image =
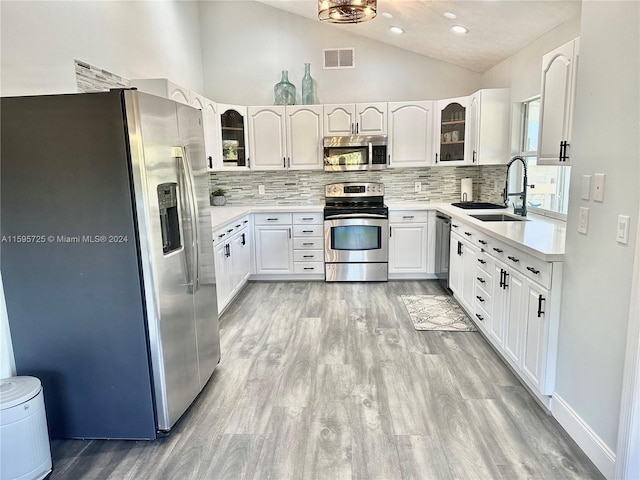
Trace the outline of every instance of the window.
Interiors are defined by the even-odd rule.
[[[527,199],[527,207],[529,211],[566,220],[570,175],[570,166],[548,166],[536,165],[539,133],[540,103],[540,98],[538,97],[522,103],[521,155],[526,159],[528,174]]]

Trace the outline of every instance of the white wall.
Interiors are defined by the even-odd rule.
[[[282,70],[289,70],[289,80],[296,86],[299,99],[304,63],[311,63],[311,74],[317,83],[317,103],[330,103],[435,99],[471,94],[480,87],[480,75],[469,70],[415,54],[346,32],[334,26],[300,17],[254,1],[218,1],[201,3],[201,27],[205,94],[214,100],[243,105],[270,105],[274,103],[273,88],[280,79]],[[341,70],[322,70],[323,48],[356,47],[356,68]]]
[[[202,72],[198,6],[197,2],[127,1],[35,1],[31,2],[2,0],[0,4],[1,40],[0,67],[0,92],[3,96],[12,95],[77,92],[73,59],[81,60],[127,78],[167,77],[184,86],[196,90],[202,90]]]
[[[627,327],[628,323],[638,215],[640,175],[640,146],[638,141],[640,128],[640,3],[621,1],[583,1],[581,23],[581,48],[572,150],[572,165],[567,228],[566,255],[556,390],[559,395],[602,441],[615,452]],[[580,200],[581,176],[606,173],[605,199],[602,203]],[[631,217],[630,240],[628,245],[617,244],[615,240],[617,217],[620,213]],[[578,207],[588,207],[590,211],[588,235],[577,233]]]
[[[7,314],[3,286],[1,272],[0,273],[0,379],[9,377],[15,375],[15,366],[14,359]]]

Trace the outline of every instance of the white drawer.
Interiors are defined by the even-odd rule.
[[[551,289],[552,263],[544,261],[527,254],[527,258],[525,259],[523,264],[524,268],[524,274],[547,289]]]
[[[313,237],[305,238],[303,237],[293,238],[293,246],[294,250],[313,250],[324,249],[324,237]]]
[[[476,287],[482,288],[487,292],[491,292],[493,289],[493,278],[491,274],[487,271],[483,269],[481,265],[477,265],[474,272],[475,276],[475,283]]]
[[[324,217],[322,212],[316,212],[312,213],[293,213],[293,225],[304,225],[308,224],[321,225],[323,224]]]
[[[226,240],[240,231],[247,227],[249,223],[248,217],[244,217],[240,219],[230,223],[218,229],[213,232],[213,240],[216,241],[220,240],[221,241]]]
[[[322,237],[324,233],[323,225],[293,225],[293,231],[294,237]]]
[[[294,262],[294,274],[324,274],[324,266],[325,266],[324,262]]]
[[[474,294],[474,299],[475,303],[481,307],[486,313],[490,314],[492,311],[492,296],[480,287],[476,286]]]
[[[254,221],[255,225],[292,225],[292,213],[255,213],[254,216]]]
[[[479,301],[475,301],[474,304],[474,313],[473,320],[475,324],[483,330],[487,331],[489,327],[490,318],[490,314],[483,308]]]
[[[428,211],[393,211],[389,213],[389,223],[427,223],[428,219]]]
[[[294,262],[324,262],[324,250],[294,250]]]

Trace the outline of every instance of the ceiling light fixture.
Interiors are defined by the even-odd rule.
[[[400,34],[404,33],[404,30],[401,28],[397,26],[392,26],[388,28],[390,29],[390,31],[396,34]]]
[[[469,30],[468,29],[464,27],[459,25],[456,25],[452,27],[451,30],[458,34],[464,34],[469,32]]]
[[[358,23],[370,20],[376,16],[377,6],[377,0],[318,0],[318,17],[321,21],[325,21],[331,23]]]
[[[442,15],[445,17],[450,19],[454,19],[457,18],[457,15],[451,12],[446,12]]]

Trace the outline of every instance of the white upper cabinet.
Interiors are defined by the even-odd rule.
[[[570,165],[570,146],[572,130],[574,102],[579,51],[579,38],[578,38],[542,56],[542,69],[541,101],[540,124],[540,133],[537,163],[545,165]]]
[[[459,97],[451,99],[441,100],[437,102],[437,106],[435,114],[435,135],[434,142],[436,146],[434,159],[436,165],[445,165],[449,166],[462,165],[468,165],[472,163],[472,157],[469,153],[467,117],[470,97]]]
[[[192,91],[190,93],[192,107],[202,110],[204,140],[205,142],[205,154],[207,162],[207,166],[209,170],[213,170],[220,166],[222,153],[220,145],[220,126],[219,122],[218,107],[216,103]]]
[[[252,169],[259,170],[307,169],[322,169],[322,115],[323,109],[321,105],[311,105],[307,106],[285,106],[249,107],[249,146],[252,153]]]
[[[259,170],[267,170],[282,169],[286,168],[285,106],[270,106],[268,107],[248,107],[249,129],[249,148],[252,153],[253,161],[251,168]]]
[[[389,136],[388,145],[390,158],[389,163],[390,167],[432,166],[433,150],[433,101],[417,101],[415,102],[394,102],[388,103],[388,126]]]
[[[324,134],[328,136],[333,135],[337,136],[352,135],[383,135],[387,133],[387,102],[379,102],[377,103],[347,104],[340,104],[324,105]]]
[[[171,99],[183,104],[191,105],[191,93],[189,89],[180,86],[164,78],[156,78],[154,79],[134,79],[130,81],[131,87],[135,87],[140,91]]]
[[[470,158],[472,164],[487,165],[507,164],[510,158],[509,141],[511,115],[510,98],[510,89],[483,89],[470,96],[467,114],[467,146],[465,156]]]

